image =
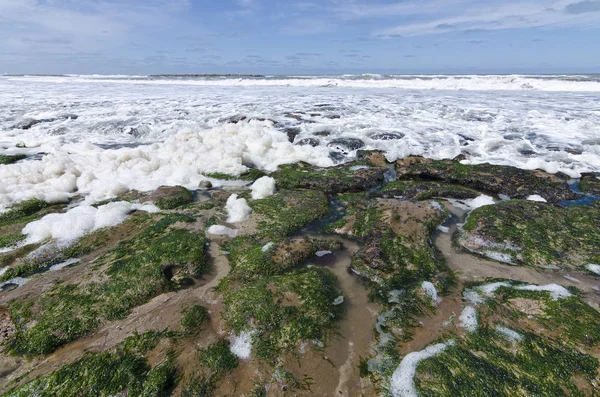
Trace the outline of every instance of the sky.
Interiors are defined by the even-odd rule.
[[[0,73],[85,74],[237,73],[270,74],[406,73],[600,73],[600,0],[309,0],[303,1],[279,0],[0,0]]]

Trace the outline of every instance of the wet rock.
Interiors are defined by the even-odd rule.
[[[415,181],[405,180],[403,181],[395,181],[385,184],[381,191],[377,192],[378,196],[389,198],[400,197],[422,200],[426,200],[438,197],[443,198],[466,199],[472,199],[478,197],[481,193],[475,190],[458,185],[444,183],[431,181]]]
[[[193,200],[193,193],[181,186],[176,186],[172,187],[168,186],[163,186],[154,191],[153,193],[145,198],[140,200],[140,202],[144,202],[151,201],[155,203],[157,207],[163,210],[168,210],[176,208],[183,205],[191,203]]]
[[[336,163],[341,163],[345,161],[346,160],[346,156],[343,153],[332,151],[330,152],[329,153],[329,158],[333,160]]]
[[[548,201],[554,203],[575,198],[577,196],[571,190],[567,182],[559,177],[540,170],[524,170],[513,167],[487,164],[471,165],[465,165],[453,160],[434,160],[416,156],[409,156],[396,162],[396,168],[398,179],[403,180],[407,179],[437,181],[459,185],[485,193],[494,195],[503,194],[512,198],[525,198],[531,195],[540,195]]]
[[[331,119],[339,119],[342,117],[339,115],[327,115],[323,117],[326,117],[324,118]]]
[[[417,202],[389,199],[373,199],[366,195],[361,199],[356,196],[340,197],[346,208],[346,216],[331,226],[332,231],[359,239],[363,244],[351,263],[353,271],[379,284],[393,280],[400,285],[420,277],[430,277],[437,272],[435,250],[430,243],[431,236],[437,226],[448,216],[448,212],[427,202]]]
[[[359,150],[356,156],[358,160],[366,160],[369,165],[376,167],[383,168],[387,169],[389,165],[385,156],[384,152],[380,151],[373,151]]]
[[[294,143],[297,145],[303,146],[305,145],[309,145],[313,147],[319,146],[320,142],[318,139],[314,138],[304,138]]]
[[[204,180],[199,183],[198,188],[202,190],[207,190],[212,188],[213,186],[211,182],[207,180]]]
[[[282,165],[279,170],[271,175],[276,181],[278,187],[292,189],[312,189],[325,192],[331,194],[345,192],[356,192],[370,189],[377,186],[382,183],[383,179],[384,169],[371,167],[352,170],[351,168],[356,165],[364,165],[364,163],[353,163],[327,168],[320,168],[304,163],[295,163],[297,164]]]
[[[301,133],[301,129],[297,127],[288,127],[283,130],[283,132],[287,135],[289,142],[291,142],[293,143],[297,135]]]
[[[29,118],[21,121],[16,124],[15,124],[13,128],[18,129],[27,130],[40,123],[42,121],[30,118]]]
[[[583,147],[582,147],[578,145],[567,145],[551,144],[545,147],[550,151],[556,152],[563,151],[571,154],[578,155],[582,154],[583,152]]]
[[[303,120],[301,115],[292,113],[288,113],[284,115],[284,117],[293,119],[298,121],[302,121]]]
[[[482,207],[473,211],[463,227],[463,232],[459,239],[461,245],[470,250],[503,262],[520,265],[535,266],[557,266],[561,268],[585,270],[585,266],[590,263],[598,263],[600,256],[598,248],[600,244],[600,209],[589,206],[560,207],[545,203],[520,200],[514,200],[495,205]]]
[[[244,121],[248,119],[248,117],[243,115],[233,115],[219,120],[219,123],[227,123],[236,124],[242,121]]]
[[[381,141],[397,140],[402,139],[405,135],[405,134],[397,132],[382,132],[378,133],[372,134],[370,138],[374,140],[383,140]]]
[[[333,140],[329,142],[327,146],[333,149],[347,154],[348,153],[357,150],[361,148],[365,145],[363,141],[359,139],[355,138],[339,138]]]
[[[327,130],[321,130],[323,131],[318,131],[313,133],[313,135],[321,137],[326,137],[331,135],[332,133],[331,131]]]
[[[594,194],[592,195],[600,196],[600,174],[590,173],[584,173],[581,177],[579,188],[582,192],[589,194]]]
[[[595,139],[590,139],[582,141],[582,145],[600,145],[600,138],[593,138]]]

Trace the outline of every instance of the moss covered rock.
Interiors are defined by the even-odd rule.
[[[6,165],[11,164],[24,159],[28,156],[24,155],[0,155],[0,165]]]
[[[495,205],[482,207],[472,212],[464,226],[459,240],[461,245],[470,250],[504,262],[522,265],[537,266],[554,266],[573,269],[583,269],[586,264],[600,262],[600,209],[592,206],[578,207],[560,207],[545,203],[517,200],[513,200]]]
[[[480,193],[473,189],[454,184],[433,181],[411,180],[401,180],[387,183],[377,195],[388,198],[397,197],[401,197],[420,200],[426,200],[438,197],[460,199],[470,199],[478,197]]]
[[[48,354],[60,346],[90,333],[105,321],[121,319],[127,316],[131,309],[164,292],[179,288],[178,284],[173,281],[177,275],[188,277],[201,277],[207,270],[207,261],[205,256],[206,240],[204,233],[187,230],[176,226],[194,220],[185,216],[173,214],[164,217],[131,240],[123,242],[95,262],[97,273],[92,282],[83,282],[79,284],[61,283],[37,296],[26,296],[10,302],[9,306],[16,330],[9,340],[7,346],[14,354],[31,355]]]
[[[280,166],[279,170],[271,175],[276,181],[278,187],[290,189],[312,189],[324,192],[328,194],[332,194],[344,192],[355,192],[368,190],[382,184],[386,169],[370,165],[365,160],[353,163],[347,164],[329,168],[320,168],[304,163],[299,163]]]
[[[141,200],[142,202],[151,201],[155,203],[157,207],[163,210],[171,210],[176,208],[193,202],[193,196],[192,192],[181,186],[167,187],[169,186],[162,186],[145,199]]]
[[[464,165],[456,160],[434,160],[416,156],[409,156],[396,162],[396,171],[399,179],[415,179],[439,181],[459,185],[490,194],[496,195],[503,194],[513,198],[525,198],[531,195],[539,195],[543,197],[549,202],[558,202],[576,198],[575,193],[571,191],[566,178],[562,179],[558,176],[550,174],[540,170],[531,171],[513,167],[488,164],[470,165]]]
[[[579,187],[581,191],[588,194],[592,194],[600,197],[600,178],[598,174],[590,173],[582,174]]]

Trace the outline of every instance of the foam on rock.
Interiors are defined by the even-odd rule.
[[[132,211],[139,210],[154,212],[158,210],[154,205],[145,204],[143,205],[123,201],[110,203],[97,207],[83,205],[73,208],[64,213],[56,213],[47,215],[39,220],[27,224],[21,232],[27,236],[26,240],[26,244],[40,243],[47,240],[56,240],[59,244],[67,244],[76,240],[91,232],[104,228],[115,226],[123,222]]]
[[[242,198],[238,198],[238,194],[233,194],[228,198],[225,209],[228,213],[228,218],[227,222],[231,223],[235,223],[243,221],[249,217],[252,212],[252,210],[247,203],[246,199]]]
[[[421,288],[425,293],[431,300],[434,306],[436,306],[441,302],[441,298],[439,298],[439,296],[434,284],[428,281],[424,281],[421,285]]]
[[[547,200],[541,196],[539,195],[531,195],[527,197],[527,200],[531,201],[542,202],[547,202]]]
[[[207,232],[210,234],[217,235],[224,235],[228,236],[232,238],[236,237],[238,233],[238,230],[232,229],[225,226],[219,225],[213,225],[208,228]]]
[[[252,193],[252,199],[262,199],[271,196],[275,193],[275,179],[271,177],[265,176],[258,179],[253,183],[251,187]]]
[[[423,350],[418,352],[413,352],[406,355],[392,375],[391,384],[391,393],[393,397],[419,397],[414,382],[414,378],[418,366],[421,361],[431,358],[441,353],[450,346],[454,345],[455,341],[450,341],[446,343],[442,343],[430,346]]]
[[[231,338],[230,351],[236,356],[241,359],[246,359],[250,358],[251,353],[252,349],[252,338],[256,331],[243,331],[237,336],[233,335]]]
[[[475,332],[478,327],[478,320],[477,313],[476,309],[472,306],[466,306],[463,310],[459,318],[461,327],[465,329],[468,332]]]

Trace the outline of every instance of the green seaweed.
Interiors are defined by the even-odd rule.
[[[19,155],[0,155],[0,165],[8,165],[24,159],[28,157],[27,156],[22,154],[17,154]]]

